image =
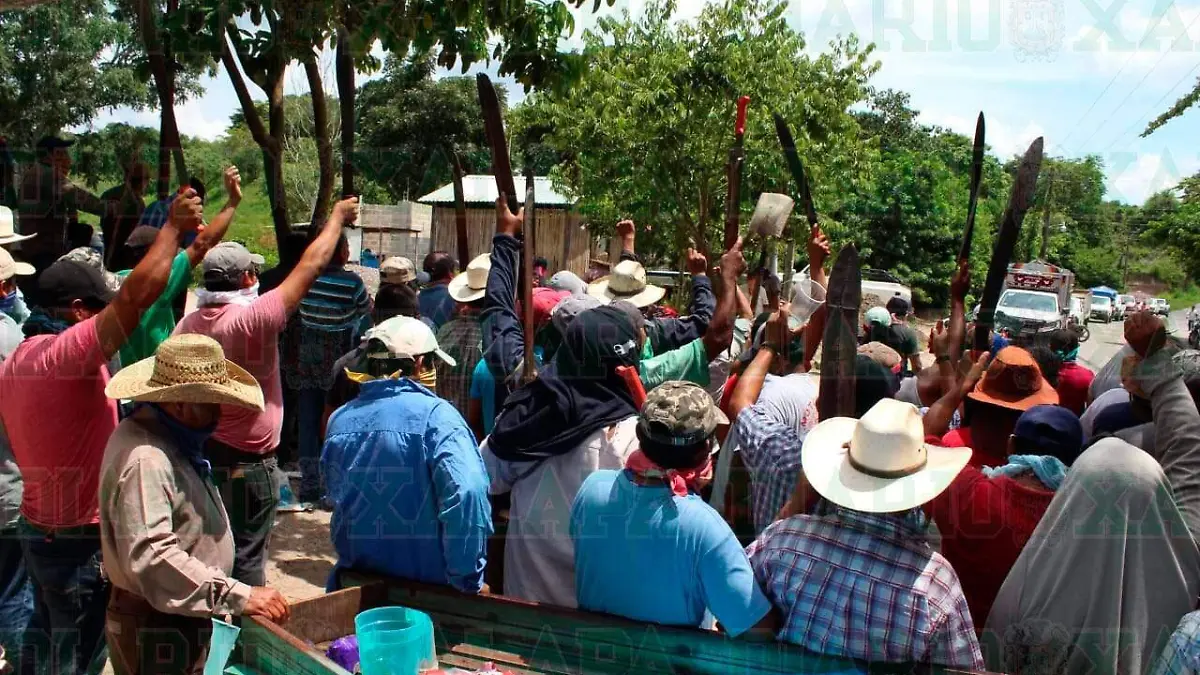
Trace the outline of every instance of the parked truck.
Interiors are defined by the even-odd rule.
[[[1004,288],[996,309],[996,326],[1018,343],[1027,343],[1047,338],[1050,332],[1068,326],[1071,309],[1071,297],[1074,286],[1074,274],[1067,269],[1040,261],[1026,263],[1013,263],[1009,268]]]

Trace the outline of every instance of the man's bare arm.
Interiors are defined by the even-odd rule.
[[[228,200],[222,209],[196,238],[186,250],[190,265],[194,267],[202,260],[207,251],[218,244],[226,234],[242,198],[242,194],[239,171],[234,165],[225,169],[224,180],[228,196]]]
[[[339,238],[345,224],[354,222],[357,216],[358,198],[352,197],[338,202],[321,232],[309,245],[297,265],[277,289],[285,308],[286,313],[290,314],[296,310],[316,279],[328,264],[337,248]]]

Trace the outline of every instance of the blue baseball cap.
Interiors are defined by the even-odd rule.
[[[1082,451],[1084,440],[1082,427],[1079,419],[1071,410],[1055,405],[1037,405],[1026,410],[1018,419],[1014,428],[1013,436],[1036,448],[1039,453],[1056,457],[1069,467]]]

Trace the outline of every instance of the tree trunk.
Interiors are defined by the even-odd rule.
[[[452,165],[452,176],[454,192],[457,253],[459,272],[465,272],[469,259],[469,252],[467,236],[467,216],[465,202],[465,195],[463,183],[464,171],[460,156],[455,148],[451,147],[448,150]]]
[[[312,213],[310,232],[317,232],[323,227],[328,211],[333,189],[334,175],[332,144],[329,132],[328,107],[321,76],[315,55],[310,55],[303,63],[310,88],[319,167],[319,180],[317,194]]]
[[[143,43],[146,50],[160,105],[160,162],[157,193],[161,199],[171,192],[170,185],[169,166],[163,168],[162,155],[168,148],[174,158],[179,181],[184,184],[189,178],[182,150],[180,137],[174,111],[174,74],[173,59],[168,58],[169,46],[160,41],[151,0],[138,0],[134,6]],[[171,0],[171,8],[177,8],[177,1]]]
[[[353,161],[355,131],[356,127],[355,112],[355,78],[353,56],[350,50],[350,31],[346,24],[338,27],[335,62],[342,130],[342,190],[343,196],[355,195],[355,175]]]
[[[253,138],[262,150],[268,197],[270,202],[277,246],[291,233],[283,182],[282,144],[284,115],[283,96],[283,64],[281,58],[274,64],[265,83],[268,95],[270,130],[265,129],[238,64],[239,57],[235,58],[229,35],[222,45],[221,61],[230,79],[244,114],[245,120]]]

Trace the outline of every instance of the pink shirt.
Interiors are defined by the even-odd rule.
[[[100,467],[108,440],[117,425],[117,403],[103,394],[109,377],[106,359],[100,347],[96,317],[74,325],[60,335],[39,335],[24,340],[0,368],[0,413],[23,478],[24,490],[21,513],[29,522],[44,528],[69,528],[99,523],[98,488]]]
[[[184,317],[175,330],[175,334],[194,333],[210,336],[222,345],[227,358],[244,368],[256,378],[264,393],[265,411],[259,412],[235,406],[222,406],[220,421],[213,438],[247,453],[264,454],[274,451],[280,441],[283,413],[283,401],[279,365],[278,339],[287,322],[288,315],[278,291],[271,291],[248,305],[229,304],[204,307]]]

